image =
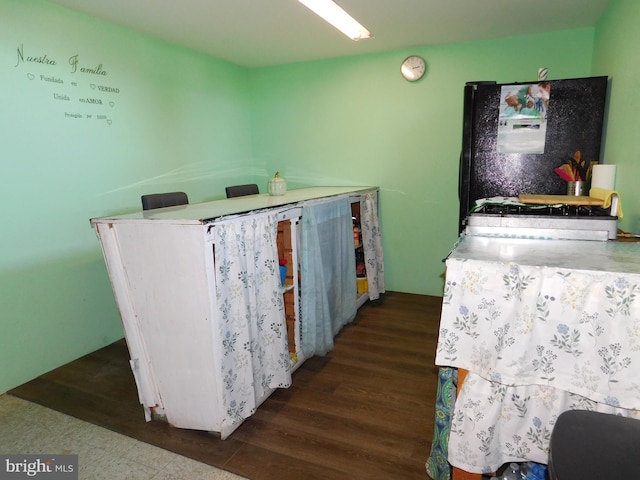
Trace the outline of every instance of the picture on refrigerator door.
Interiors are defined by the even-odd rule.
[[[497,146],[497,153],[521,153],[540,154],[544,153],[547,121],[546,116],[549,107],[550,85],[547,81],[539,84],[517,85],[503,85],[501,89]]]

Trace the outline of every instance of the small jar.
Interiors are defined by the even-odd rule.
[[[276,172],[273,178],[270,179],[268,183],[268,191],[269,195],[276,196],[280,196],[285,194],[287,189],[286,181],[279,176],[279,172]]]

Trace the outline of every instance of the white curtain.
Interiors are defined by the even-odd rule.
[[[385,292],[384,269],[384,258],[382,244],[382,239],[379,225],[378,214],[378,192],[370,192],[361,196],[360,208],[362,235],[366,267],[369,299],[374,300],[379,298],[380,294]]]
[[[266,214],[237,219],[219,224],[214,227],[214,237],[217,303],[220,320],[218,324],[218,347],[215,353],[222,376],[222,400],[225,412],[222,425],[237,424],[254,413],[260,400],[270,388],[289,387],[291,380],[282,288],[280,282],[276,239],[277,235],[277,221],[274,214]]]
[[[357,297],[354,244],[350,202],[348,197],[321,203],[303,206],[301,241],[301,331],[303,354],[308,358],[314,355],[324,355],[334,347],[333,338],[343,326],[355,318]]]

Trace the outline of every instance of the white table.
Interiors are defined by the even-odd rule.
[[[495,471],[506,462],[534,461],[547,464],[549,438],[557,416],[567,409],[590,409],[640,418],[640,284],[640,244],[620,242],[535,240],[463,236],[446,261],[447,269],[436,364],[469,371],[456,400],[451,419],[448,453],[449,463],[467,472],[484,473]]]

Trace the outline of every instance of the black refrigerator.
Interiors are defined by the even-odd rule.
[[[596,77],[504,84],[493,82],[468,82],[464,89],[463,145],[460,159],[459,188],[460,210],[460,233],[463,229],[463,222],[478,199],[496,197],[516,197],[520,194],[566,194],[567,183],[553,171],[580,150],[582,160],[599,162],[608,82],[608,77]]]

